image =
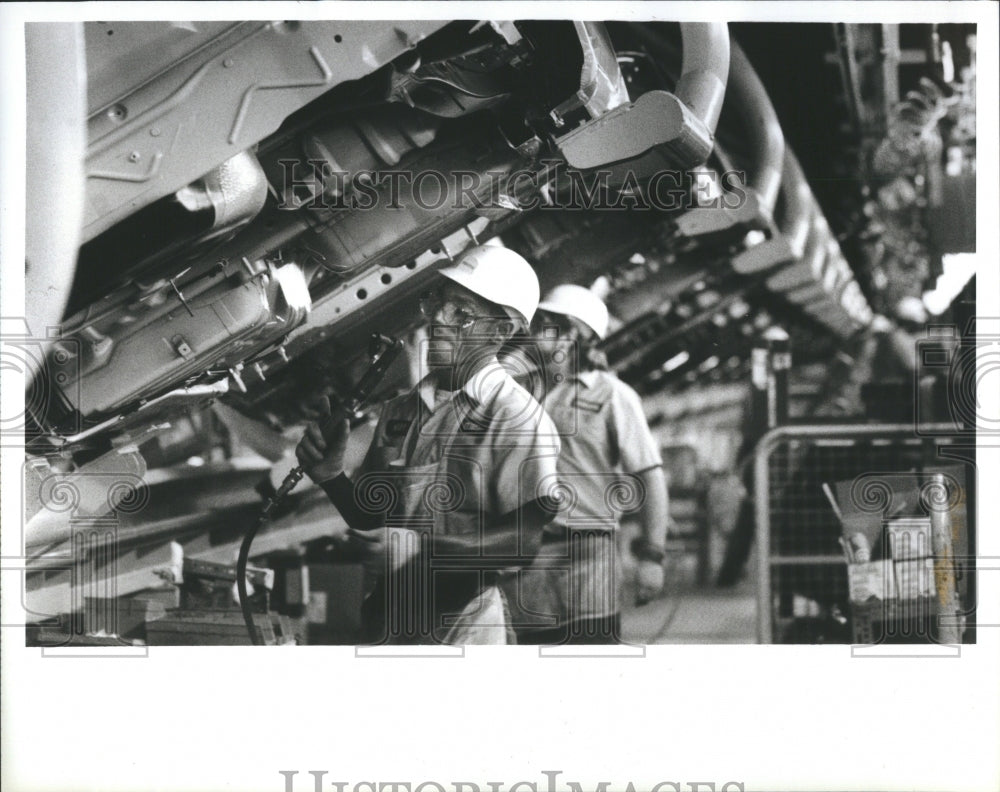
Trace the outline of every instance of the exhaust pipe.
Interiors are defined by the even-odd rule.
[[[682,73],[675,88],[674,95],[690,108],[705,126],[710,135],[714,136],[724,100],[731,67],[731,53],[728,26],[722,23],[681,23],[681,30],[683,52]]]
[[[753,163],[747,186],[755,192],[758,198],[760,211],[770,217],[773,213],[782,179],[785,149],[785,143],[779,120],[765,88],[759,77],[740,47],[734,43],[731,50],[730,69],[730,96],[737,116],[745,121],[741,128],[754,152]]]
[[[635,170],[646,173],[663,164],[685,170],[701,165],[709,157],[714,145],[714,135],[725,93],[730,68],[730,50],[727,24],[721,23],[685,23],[681,25],[683,48],[682,73],[673,93],[661,90],[647,91],[634,101],[615,108],[557,139],[558,148],[572,169],[586,170],[616,163],[635,161]]]

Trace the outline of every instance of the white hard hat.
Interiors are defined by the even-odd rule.
[[[602,340],[607,334],[609,323],[609,314],[605,303],[593,292],[585,287],[569,284],[563,284],[553,288],[538,305],[539,309],[576,318],[590,328]]]
[[[439,274],[455,282],[490,302],[503,307],[510,316],[527,328],[537,309],[540,289],[537,277],[530,264],[516,252],[505,247],[493,245],[479,245],[468,250],[457,263],[439,270]]]

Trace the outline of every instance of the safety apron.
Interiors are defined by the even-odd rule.
[[[364,603],[363,610],[369,641],[377,643],[505,644],[515,642],[505,598],[495,581],[479,586],[475,595],[463,603],[449,603],[444,611],[434,599],[434,572],[431,551],[431,538],[435,532],[448,533],[449,522],[458,520],[459,512],[449,500],[451,492],[446,469],[452,442],[446,443],[439,461],[417,466],[407,466],[388,463],[388,469],[374,479],[390,486],[393,499],[385,524],[390,530],[390,552],[398,551],[410,559],[398,569],[379,576],[373,581],[372,592]],[[473,504],[478,515],[478,504]]]

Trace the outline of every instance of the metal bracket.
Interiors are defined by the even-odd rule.
[[[186,360],[191,359],[194,355],[192,348],[183,336],[178,334],[171,338],[171,343],[177,353]]]
[[[287,337],[286,346],[293,357],[302,349],[321,340],[328,335],[327,325],[335,324],[365,307],[384,293],[397,288],[403,283],[434,264],[438,263],[443,257],[452,258],[479,239],[490,223],[486,217],[477,217],[468,224],[440,241],[437,246],[441,253],[425,252],[409,265],[402,267],[378,266],[367,270],[345,282],[329,295],[317,299],[314,303],[308,321],[297,328]]]

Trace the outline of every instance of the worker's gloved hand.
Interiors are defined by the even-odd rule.
[[[347,533],[353,546],[358,550],[366,570],[376,576],[381,576],[397,570],[417,555],[419,551],[419,534],[411,530],[400,528],[384,526],[369,530],[349,529]]]
[[[642,560],[638,561],[637,578],[636,605],[642,605],[656,598],[661,594],[664,584],[664,569],[661,563],[648,560]]]
[[[324,396],[318,401],[317,413],[318,421],[309,423],[303,436],[296,449],[296,456],[299,463],[314,482],[319,483],[333,478],[343,472],[343,460],[350,429],[348,418],[338,410],[332,416],[328,397]]]

